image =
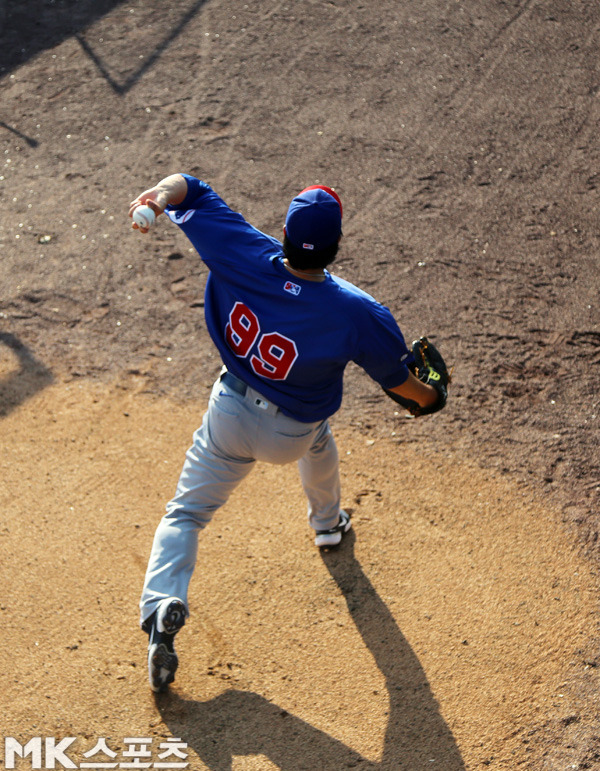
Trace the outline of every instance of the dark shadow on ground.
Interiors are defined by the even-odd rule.
[[[264,755],[277,767],[286,771],[340,771],[346,768],[359,768],[365,771],[417,771],[421,769],[442,768],[446,771],[464,771],[465,767],[454,738],[443,718],[418,659],[354,556],[354,534],[350,532],[339,549],[323,553],[322,557],[330,573],[344,594],[350,615],[385,679],[390,701],[389,715],[381,761],[368,760],[342,743],[255,693],[230,690],[207,702],[186,699],[174,692],[157,696],[158,709],[173,735],[182,738],[212,771],[231,771],[233,756]],[[318,700],[318,683],[314,695]]]
[[[6,415],[29,398],[49,385],[55,380],[52,374],[41,362],[37,360],[28,348],[16,337],[9,333],[0,332],[0,361],[5,358],[6,353],[3,349],[4,345],[15,353],[18,363],[17,368],[0,378],[0,418]]]
[[[352,619],[385,680],[390,702],[388,719],[381,763],[378,768],[388,771],[404,769],[408,771],[435,767],[451,771],[459,771],[465,767],[453,736],[439,711],[439,707],[418,658],[403,635],[390,611],[377,593],[354,556],[355,534],[350,530],[339,549],[321,553],[323,561],[342,592]]]
[[[174,27],[166,30],[162,39],[155,46],[143,62],[134,72],[121,82],[110,72],[109,68],[102,58],[101,54],[92,47],[82,34],[77,34],[76,37],[83,50],[95,65],[106,81],[115,92],[122,95],[126,94],[156,62],[162,54],[182,32],[194,16],[207,0],[198,0],[183,14],[180,20]]]
[[[113,90],[119,94],[126,94],[155,63],[169,46],[180,34],[207,0],[198,0],[182,10],[180,20],[171,28],[165,29],[159,41],[152,47],[144,61],[127,78],[120,81],[103,59],[101,50],[93,47],[84,34],[86,28],[121,4],[123,0],[28,0],[11,3],[0,0],[0,78],[41,51],[54,47],[70,36],[76,37],[81,47]],[[1,123],[3,127],[16,132],[12,124]]]
[[[0,77],[4,76],[12,70],[40,52],[53,47],[90,25],[119,5],[123,3],[123,0],[18,0],[0,0]]]
[[[39,142],[33,138],[21,132],[14,127],[0,120],[0,127],[5,129],[12,133],[20,139],[26,142],[30,147],[34,148],[38,146]]]

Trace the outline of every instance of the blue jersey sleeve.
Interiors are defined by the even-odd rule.
[[[373,300],[364,304],[359,323],[359,338],[354,362],[364,369],[367,374],[384,388],[393,388],[402,384],[408,377],[409,371],[408,366],[413,360],[412,352],[407,348],[404,337],[389,309]]]
[[[185,178],[187,185],[187,193],[185,198],[180,204],[168,206],[169,210],[182,210],[184,211],[199,208],[201,204],[199,199],[206,194],[212,192],[211,187],[206,183],[188,174],[184,173],[180,175]]]
[[[166,212],[171,220],[181,228],[198,252],[201,258],[214,273],[238,268],[242,264],[252,261],[253,267],[257,267],[261,260],[268,260],[275,254],[281,252],[281,244],[277,240],[263,233],[248,223],[242,215],[233,211],[208,184],[187,174],[183,174],[188,186],[188,191],[185,198],[180,204],[168,206]]]

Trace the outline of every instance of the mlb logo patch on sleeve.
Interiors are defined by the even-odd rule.
[[[286,281],[284,285],[284,290],[288,292],[297,296],[300,292],[301,291],[301,287],[300,286],[295,284],[290,281]]]
[[[170,211],[166,213],[172,221],[177,224],[181,225],[188,221],[193,215],[195,211],[194,209],[182,211],[183,210]]]

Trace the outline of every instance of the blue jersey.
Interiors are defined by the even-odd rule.
[[[350,283],[327,272],[322,282],[301,279],[290,274],[284,265],[282,245],[278,240],[259,231],[233,210],[204,182],[184,174],[188,184],[188,193],[181,205],[167,207],[167,215],[185,233],[210,271],[206,287],[205,312],[207,327],[227,369],[280,408],[286,414],[302,422],[313,422],[327,418],[339,409],[342,398],[344,369],[350,361],[355,362],[384,388],[396,387],[406,380],[412,358],[399,327],[388,309]]]

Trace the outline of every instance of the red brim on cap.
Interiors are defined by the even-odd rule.
[[[299,195],[301,195],[305,192],[316,189],[319,189],[324,191],[333,197],[337,202],[340,208],[340,213],[343,217],[343,209],[341,200],[337,193],[332,188],[322,185],[312,185],[302,190]]]

